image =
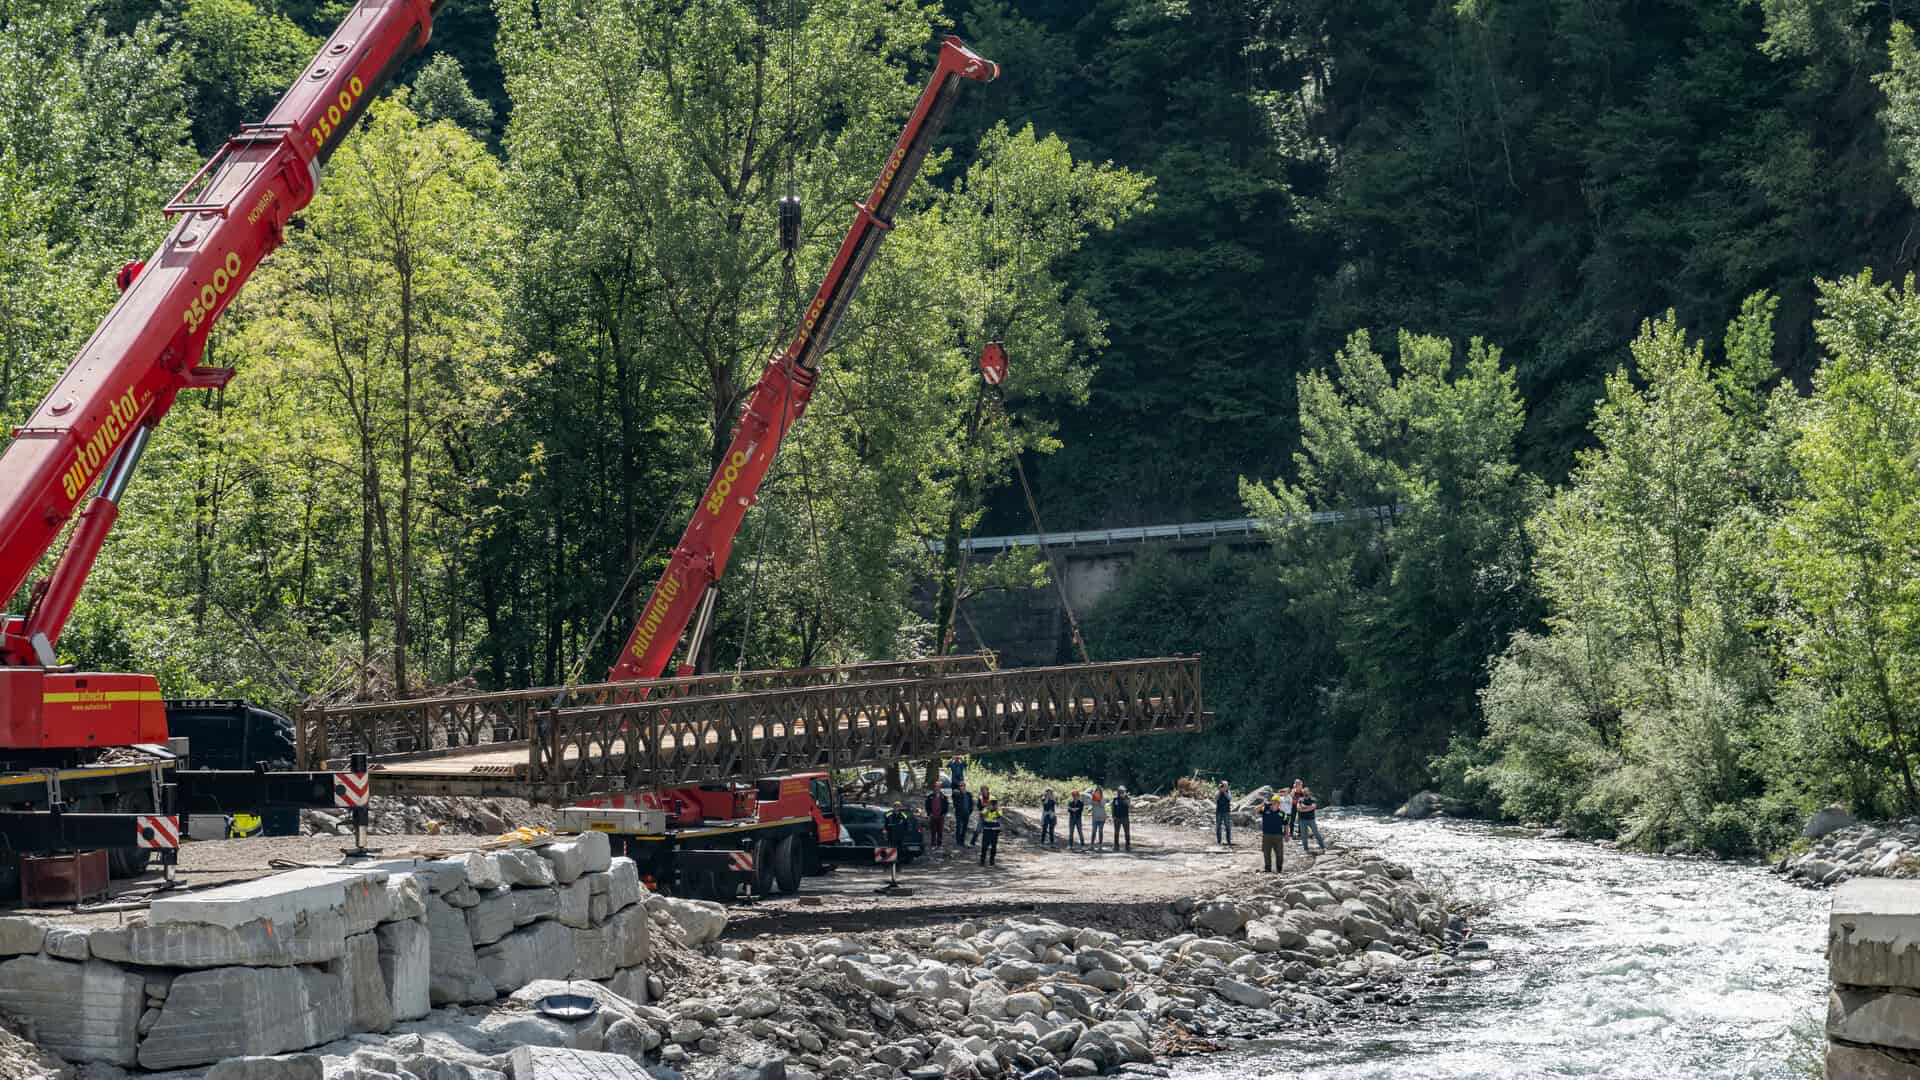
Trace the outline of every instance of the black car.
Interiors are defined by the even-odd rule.
[[[865,804],[842,804],[839,810],[842,837],[840,843],[822,849],[822,853],[847,862],[871,861],[873,848],[892,845],[885,828],[885,818],[890,809],[886,806]],[[901,846],[900,861],[907,864],[925,852],[925,844],[921,820],[909,809],[905,843]]]

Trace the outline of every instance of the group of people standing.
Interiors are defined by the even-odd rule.
[[[1113,850],[1131,850],[1131,799],[1124,786],[1118,788],[1110,801],[1100,787],[1095,785],[1086,796],[1078,789],[1072,790],[1066,805],[1068,820],[1067,850],[1099,850],[1107,840],[1106,828],[1110,817],[1113,825],[1111,840]],[[1041,842],[1050,847],[1058,847],[1056,831],[1058,805],[1054,790],[1048,787],[1041,796]],[[1083,818],[1091,821],[1091,843],[1083,829]]]
[[[996,865],[998,844],[1003,820],[1003,811],[988,787],[983,786],[977,799],[966,787],[964,779],[965,759],[956,757],[949,764],[952,792],[950,798],[937,784],[926,798],[925,810],[928,821],[929,847],[944,848],[945,821],[949,814],[954,818],[954,848],[962,848],[978,842],[980,866]],[[972,824],[977,810],[978,824]]]
[[[1309,837],[1323,853],[1328,848],[1317,825],[1318,802],[1310,787],[1297,777],[1291,787],[1275,791],[1261,808],[1260,817],[1264,867],[1265,872],[1278,872],[1284,869],[1284,845],[1289,838],[1299,837],[1304,852],[1311,852]],[[1215,798],[1215,820],[1216,842],[1232,846],[1232,800],[1228,783],[1220,781]]]

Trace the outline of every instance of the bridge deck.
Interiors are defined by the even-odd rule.
[[[1198,658],[1162,659],[996,671],[957,670],[910,678],[823,680],[817,685],[527,710],[527,738],[388,755],[374,761],[374,790],[383,794],[460,794],[520,797],[551,801],[690,783],[737,780],[790,771],[870,766],[943,754],[991,752],[1158,733],[1201,730],[1210,719],[1203,709]]]

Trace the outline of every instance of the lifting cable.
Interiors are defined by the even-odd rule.
[[[1082,663],[1092,663],[1078,619],[1069,599],[1059,567],[1047,543],[1047,537],[1032,490],[1022,462],[1022,454],[1016,453],[1013,460],[1027,506],[1034,523],[1039,546],[1047,562],[1064,612],[1068,621],[1073,642]],[[1005,400],[1002,396],[1003,413]]]

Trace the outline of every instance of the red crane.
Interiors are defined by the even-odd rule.
[[[403,63],[426,44],[440,0],[360,0],[262,124],[244,125],[164,208],[175,223],[154,254],[120,272],[121,297],[0,458],[0,598],[18,592],[84,500],[70,539],[49,574],[31,587],[25,613],[0,616],[0,751],[58,751],[166,741],[165,713],[157,682],[151,675],[78,673],[57,669],[54,648],[117,514],[119,502],[152,432],[183,389],[223,387],[234,371],[201,365],[210,330],[260,262],[282,243],[288,219],[311,201],[326,160]]]
[[[893,217],[952,108],[963,80],[986,82],[998,77],[998,65],[975,54],[957,37],[944,39],[938,62],[867,198],[856,207],[854,220],[790,343],[770,360],[743,409],[734,437],[611,671],[612,680],[651,679],[665,671],[690,622],[694,624],[679,672],[689,675],[711,624],[719,584],[741,523],[788,431],[804,414],[816,385],[819,361],[893,221]]]

